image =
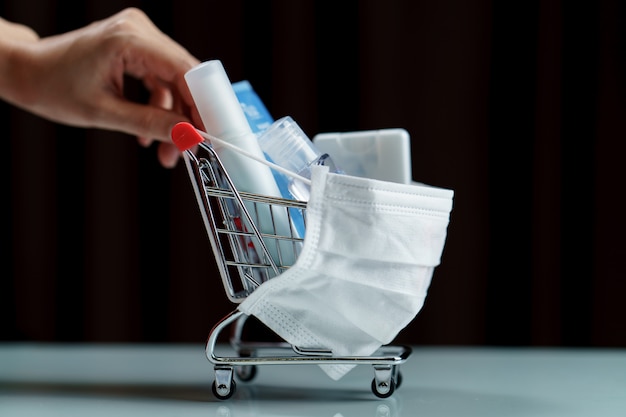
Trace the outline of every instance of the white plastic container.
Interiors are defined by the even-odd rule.
[[[331,155],[334,161],[346,174],[356,176],[406,184],[412,183],[412,174],[410,140],[409,133],[403,128],[389,128],[385,129],[337,133],[320,133],[313,138],[313,142],[320,151]]]

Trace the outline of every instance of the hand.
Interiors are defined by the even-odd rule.
[[[142,11],[130,7],[104,20],[95,22],[83,28],[63,34],[33,41],[22,41],[19,48],[13,48],[15,54],[21,57],[19,68],[19,92],[13,95],[13,102],[40,116],[69,125],[120,131],[137,136],[140,144],[147,147],[154,140],[159,140],[158,159],[164,167],[174,167],[181,154],[171,142],[170,131],[177,122],[197,120],[192,99],[184,80],[184,73],[199,62],[182,47],[159,30]],[[130,101],[124,97],[124,79],[125,75],[142,80],[151,96],[148,105]]]

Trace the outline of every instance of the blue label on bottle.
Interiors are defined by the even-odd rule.
[[[258,136],[272,124],[274,120],[265,105],[247,80],[243,80],[232,84],[233,89],[238,100],[241,105],[246,118],[253,132]],[[272,170],[276,182],[283,198],[290,199],[295,199],[289,189],[289,179],[283,174],[275,170]],[[299,237],[304,237],[305,231],[304,219],[298,209],[290,209],[294,226]],[[270,158],[265,157],[272,162]]]
[[[266,107],[247,80],[243,80],[232,84],[234,90],[237,98],[240,103],[245,115],[252,130],[255,134],[259,134],[270,126],[274,121]]]

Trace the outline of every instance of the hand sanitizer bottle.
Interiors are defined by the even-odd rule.
[[[276,121],[259,136],[259,144],[266,157],[276,164],[305,178],[311,178],[311,166],[320,165],[328,166],[331,172],[342,173],[335,165],[329,155],[319,151],[295,121],[291,117],[287,116]],[[294,178],[289,178],[289,190],[295,199],[303,201],[308,201],[310,190],[308,185]]]

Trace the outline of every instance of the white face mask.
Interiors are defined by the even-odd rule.
[[[282,274],[266,282],[254,291],[238,308],[244,313],[255,316],[287,342],[301,348],[325,348],[340,356],[369,356],[382,346],[391,342],[404,327],[412,321],[422,307],[434,268],[439,264],[445,241],[453,197],[453,191],[421,185],[407,185],[329,173],[327,168],[319,166],[313,169],[311,195],[307,208],[307,228],[303,250],[295,265]],[[347,365],[320,365],[332,379],[339,379],[353,366]]]

